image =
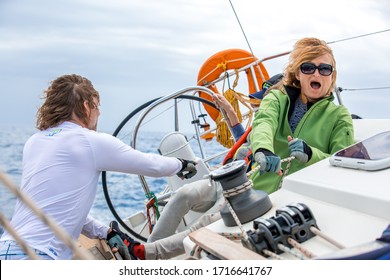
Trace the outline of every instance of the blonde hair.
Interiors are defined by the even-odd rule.
[[[300,70],[300,66],[302,63],[311,61],[318,57],[326,54],[330,54],[332,60],[331,64],[335,70],[332,74],[332,82],[327,95],[329,95],[335,86],[336,82],[337,75],[336,70],[336,62],[333,53],[332,49],[327,45],[325,41],[315,38],[303,38],[295,43],[294,47],[290,55],[288,64],[285,68],[284,73],[283,84],[289,86],[297,88],[301,88],[300,81],[296,77]]]
[[[87,101],[88,106],[92,109],[99,105],[94,103],[94,97],[100,102],[99,93],[94,88],[91,82],[87,78],[74,74],[60,76],[54,80],[44,92],[44,97],[43,95],[44,102],[37,112],[37,116],[36,127],[40,130],[44,130],[50,127],[54,127],[63,122],[71,119],[73,112],[83,123],[88,124],[89,116],[86,111],[84,105],[84,101]]]

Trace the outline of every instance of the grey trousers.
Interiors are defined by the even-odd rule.
[[[192,231],[187,230],[171,236],[167,238],[163,239],[150,243],[144,243],[145,251],[145,259],[150,260],[169,259],[180,255],[185,253],[183,242],[184,238]]]
[[[219,184],[210,186],[208,180],[204,179],[187,184],[180,188],[172,197],[164,208],[160,217],[154,228],[152,233],[148,239],[148,243],[145,243],[146,259],[167,259],[184,253],[183,239],[192,231],[203,227],[220,218],[219,211],[224,202],[221,188]],[[179,233],[175,233],[182,219],[190,210],[202,213],[206,212],[215,206],[215,211],[209,214],[203,215],[191,228]]]
[[[155,241],[151,243],[144,243],[145,251],[145,259],[148,260],[169,259],[184,254],[185,252],[183,241],[186,236],[190,233],[196,230],[206,226],[216,221],[221,218],[220,213],[216,212],[217,213],[212,213],[203,215],[196,223],[186,230],[162,239]]]
[[[172,235],[175,233],[183,217],[191,210],[197,212],[203,213],[207,211],[215,205],[219,195],[217,191],[218,187],[215,185],[209,186],[209,180],[204,179],[187,184],[180,188],[178,190],[171,198],[163,210],[161,215],[148,239],[148,242],[152,242]]]

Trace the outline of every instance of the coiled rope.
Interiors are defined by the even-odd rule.
[[[232,87],[230,85],[229,80],[229,76],[228,72],[225,72],[222,89],[224,93],[223,94],[226,99],[232,106],[241,124],[242,123],[243,117],[240,108],[240,103],[248,109],[246,129],[248,129],[250,124],[252,123],[253,115],[253,110],[250,104],[259,105],[260,101],[256,99],[247,97],[243,94],[236,91],[235,89],[238,83],[239,77],[239,73],[237,69],[235,69],[236,77]],[[220,113],[215,121],[217,126],[216,133],[216,139],[223,147],[230,148],[234,145],[235,141],[232,136],[227,124],[228,120],[225,120],[223,115],[224,114]],[[224,90],[226,80],[228,84],[228,88],[226,91]],[[226,67],[226,64],[221,64],[220,67]]]
[[[253,187],[253,183],[251,179],[249,179],[249,180],[241,185],[235,187],[225,191],[224,189],[223,194],[223,195],[228,208],[230,212],[241,232],[241,235],[234,234],[235,239],[240,236],[242,241],[246,243],[247,241],[248,243],[248,236],[239,219],[233,208],[227,198],[237,195],[246,191],[252,188]],[[289,162],[285,171],[283,172],[282,179],[283,180],[284,178],[288,173],[290,166],[291,161],[296,158],[293,156],[291,156],[281,160],[281,163],[285,162]],[[260,169],[260,165],[258,165],[252,170],[246,173],[247,177],[248,177],[252,174]]]
[[[223,195],[227,206],[230,212],[241,232],[242,233],[220,233],[220,235],[230,239],[240,239],[244,243],[249,243],[248,236],[239,219],[233,208],[227,198],[237,195],[246,191],[253,187],[253,183],[251,179],[241,185],[235,187],[228,190],[223,190]],[[281,160],[281,163],[285,162],[289,163],[285,171],[283,172],[282,179],[287,175],[290,167],[291,161],[296,158],[293,156],[291,156]],[[260,164],[246,174],[248,178],[255,172],[257,172],[260,168]],[[210,182],[213,183],[214,181]]]
[[[218,233],[221,235],[229,239],[236,240],[241,240],[244,242],[248,242],[248,236],[234,210],[227,199],[228,198],[237,195],[246,191],[254,186],[250,178],[248,181],[241,185],[225,191],[222,191],[229,210],[235,220],[237,225],[242,233]],[[292,238],[288,238],[289,244],[294,248],[300,252],[298,252],[281,244],[278,244],[278,249],[286,253],[292,254],[294,256],[300,259],[314,258],[317,256],[305,248],[299,243]],[[319,229],[312,227],[309,229],[317,236],[322,238],[327,241],[331,244],[340,249],[346,248],[346,247],[323,233]],[[279,190],[286,175],[287,177],[292,160],[296,158],[294,156],[290,156],[281,160],[281,163],[288,162],[287,166],[283,173],[279,186]],[[262,253],[276,259],[282,260],[282,257],[270,251],[265,249]],[[256,172],[260,169],[260,165],[255,167],[255,168],[248,172],[246,174],[248,178],[255,172]]]

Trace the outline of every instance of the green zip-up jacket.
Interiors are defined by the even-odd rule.
[[[291,174],[305,167],[317,162],[346,147],[353,144],[354,140],[354,136],[352,119],[350,114],[345,106],[335,104],[333,95],[325,98],[313,104],[308,103],[308,110],[300,121],[293,133],[289,125],[289,119],[292,113],[297,99],[300,93],[299,89],[285,86],[284,88],[287,94],[279,90],[271,90],[267,96],[263,99],[253,122],[251,136],[250,135],[252,151],[254,152],[261,148],[266,149],[277,155],[282,159],[290,156],[290,152],[288,146],[287,136],[290,135],[294,138],[299,138],[305,141],[312,149],[312,156],[310,160],[304,164],[295,159],[292,162],[288,174]],[[282,177],[275,173],[267,172],[261,175],[259,172],[254,172],[251,177],[254,189],[263,190],[270,194],[277,190]],[[287,163],[282,163],[282,170],[286,169]]]

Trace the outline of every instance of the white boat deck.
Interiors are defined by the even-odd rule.
[[[292,192],[298,194],[328,203],[336,205],[390,221],[390,169],[375,171],[356,170],[339,167],[330,166],[328,159],[325,159],[294,174],[285,178],[283,188]]]
[[[375,171],[356,170],[331,166],[327,158],[319,162],[286,177],[280,190],[270,195],[273,206],[262,218],[269,218],[276,215],[275,211],[291,203],[302,203],[308,206],[312,212],[319,228],[323,233],[347,247],[355,247],[374,240],[379,237],[390,222],[390,169]],[[380,121],[378,126],[378,120],[354,120],[356,140],[359,141],[378,133],[390,129],[390,120]],[[306,241],[302,245],[318,256],[338,251],[337,247],[317,236]],[[218,233],[225,232],[232,232],[239,233],[238,227],[226,227],[221,219],[206,227]],[[187,237],[184,241],[186,252],[189,253],[195,244]],[[252,229],[253,221],[243,225],[245,230]],[[282,254],[283,257],[289,258],[288,254]],[[371,125],[371,121],[375,121],[375,126]]]

